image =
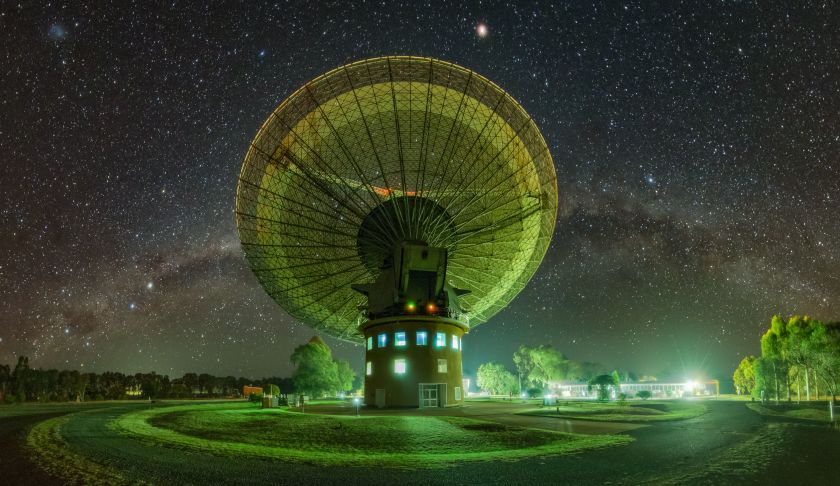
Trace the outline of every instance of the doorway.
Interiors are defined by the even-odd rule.
[[[420,408],[435,408],[439,406],[438,393],[438,384],[421,384],[419,386]]]

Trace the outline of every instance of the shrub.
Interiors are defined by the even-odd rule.
[[[627,400],[627,394],[625,393],[619,393],[617,399],[618,397],[618,406],[622,407],[626,406]]]
[[[651,392],[648,390],[642,390],[637,393],[636,392],[636,397],[641,399],[644,400],[651,398]]]

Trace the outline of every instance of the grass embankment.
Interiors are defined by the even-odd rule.
[[[678,420],[693,418],[708,412],[708,408],[701,403],[689,401],[676,401],[657,401],[630,403],[622,406],[617,403],[574,401],[562,402],[556,406],[545,406],[540,408],[519,412],[523,415],[547,416],[570,419],[615,422],[652,422]]]
[[[830,416],[827,404],[822,404],[818,406],[817,404],[782,404],[778,405],[766,404],[762,404],[758,402],[748,403],[745,405],[752,410],[762,415],[818,423],[830,423]],[[835,413],[839,412],[837,407]]]
[[[437,416],[336,416],[298,413],[280,409],[259,409],[247,404],[214,405],[166,407],[129,413],[114,420],[113,427],[125,435],[167,446],[215,454],[255,457],[328,465],[381,466],[403,468],[437,467],[468,461],[512,460],[525,457],[561,454],[631,442],[630,437],[613,435],[586,436],[507,426],[491,422],[459,417]]]
[[[61,434],[61,430],[71,417],[68,415],[46,420],[34,425],[27,437],[27,446],[33,455],[39,457],[38,465],[47,472],[55,476],[63,478],[69,483],[114,485],[115,484],[142,484],[141,482],[126,480],[119,472],[101,465],[83,456],[72,451]]]

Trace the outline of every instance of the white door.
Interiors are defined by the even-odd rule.
[[[420,408],[438,407],[438,400],[437,385],[420,384]]]

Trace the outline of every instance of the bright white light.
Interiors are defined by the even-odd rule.
[[[476,35],[480,38],[486,38],[489,33],[489,29],[487,25],[483,23],[478,23],[476,27]]]
[[[154,284],[153,282],[149,282],[146,284],[146,288],[150,290],[154,288]]]
[[[354,405],[358,405],[360,403],[360,399],[357,397],[353,399],[353,401]]]
[[[696,387],[697,387],[697,383],[695,381],[691,380],[686,382],[684,386],[684,390],[688,392],[693,392]]]

